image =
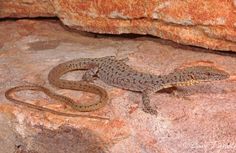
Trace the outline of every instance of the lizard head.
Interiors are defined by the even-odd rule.
[[[213,67],[205,66],[196,66],[192,67],[189,67],[182,70],[187,74],[189,74],[192,78],[193,80],[202,81],[208,81],[219,80],[223,80],[229,78],[229,74],[228,73],[224,71]]]

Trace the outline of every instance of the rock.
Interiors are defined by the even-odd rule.
[[[47,0],[10,0],[4,1],[6,0],[1,0],[0,5],[0,18],[23,18],[32,17],[55,17],[56,15],[53,6],[51,2]]]
[[[106,36],[73,31],[69,31],[56,20],[18,20],[14,21],[0,21],[0,70],[1,74],[0,81],[0,153],[26,152],[31,153],[51,153],[58,152],[62,153],[95,152],[124,153],[142,152],[153,153],[196,153],[211,152],[216,153],[221,152],[236,153],[236,114],[235,110],[236,84],[235,54],[231,54],[212,52],[208,50],[181,45],[168,41],[150,37],[122,37]],[[137,70],[155,74],[167,74],[178,68],[195,65],[207,65],[217,67],[229,73],[230,79],[177,88],[172,91],[162,91],[152,95],[151,100],[152,106],[160,112],[156,117],[142,111],[141,94],[109,86],[97,79],[94,83],[108,90],[110,101],[105,107],[90,113],[78,112],[36,91],[28,91],[17,93],[16,97],[29,103],[46,107],[62,112],[84,114],[109,117],[110,121],[84,118],[73,118],[55,115],[41,111],[31,109],[17,105],[7,100],[4,95],[5,91],[11,87],[28,83],[40,84],[50,88],[58,93],[72,98],[79,102],[89,102],[96,100],[96,96],[80,91],[60,90],[48,84],[47,77],[49,71],[58,64],[72,59],[84,57],[90,58],[115,55],[119,58],[129,58],[127,64]],[[74,72],[64,75],[65,79],[79,80],[82,72]]]
[[[182,44],[198,46],[211,49],[225,51],[236,51],[236,8],[235,0],[224,1],[214,0],[207,1],[203,0],[196,1],[192,0],[185,1],[179,0],[153,0],[149,1],[137,0],[131,0],[127,1],[121,0],[109,1],[111,0],[93,1],[61,0],[42,0],[38,1],[34,0],[19,0],[17,1],[9,1],[1,2],[0,9],[0,17],[36,17],[41,16],[46,17],[57,16],[66,25],[72,28],[89,32],[115,34],[131,33],[157,36],[161,38],[171,40]]]

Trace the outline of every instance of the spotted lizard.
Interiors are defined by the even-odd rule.
[[[226,79],[230,76],[227,72],[217,69],[213,67],[205,66],[196,66],[190,67],[180,70],[178,70],[166,75],[157,75],[139,72],[135,70],[126,64],[124,59],[118,60],[113,56],[106,57],[93,59],[95,62],[94,66],[83,75],[82,79],[89,82],[93,82],[96,76],[104,82],[109,85],[124,89],[143,93],[142,94],[143,108],[144,112],[152,114],[157,114],[157,111],[150,106],[150,98],[149,100],[150,95],[162,89],[177,86],[188,86],[207,81],[220,80]],[[66,63],[72,66],[76,66],[76,60]]]
[[[140,72],[135,70],[126,64],[124,59],[118,60],[113,56],[105,56],[107,57],[95,58],[82,58],[73,60],[60,64],[52,69],[49,73],[48,78],[50,83],[57,87],[62,88],[80,90],[91,92],[97,94],[101,91],[99,87],[94,86],[100,90],[95,90],[93,85],[89,86],[92,88],[87,88],[87,83],[93,82],[97,77],[107,84],[113,86],[124,89],[133,91],[142,92],[143,111],[151,114],[158,114],[157,110],[153,109],[150,105],[150,95],[162,89],[171,87],[176,86],[187,86],[196,84],[200,82],[228,79],[229,74],[221,70],[217,69],[213,67],[205,66],[196,66],[190,67],[180,70],[178,70],[166,75],[157,75]],[[78,84],[78,81],[73,81],[61,79],[61,76],[69,71],[78,70],[87,70],[82,77],[83,85]],[[75,105],[73,101],[69,102],[72,107],[80,111],[91,111],[99,108],[105,105],[105,101],[107,100],[107,96],[104,96],[104,99],[97,103],[89,105]],[[55,93],[50,92],[52,93],[47,95],[52,97],[63,101],[67,101],[67,97],[57,97],[50,96]]]

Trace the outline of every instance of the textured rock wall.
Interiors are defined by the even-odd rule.
[[[62,22],[70,27],[85,31],[100,33],[120,34],[125,33],[148,34],[171,40],[179,43],[203,47],[212,49],[230,51],[236,51],[236,2],[232,0],[197,0],[199,1],[191,0],[184,1],[182,0],[118,0],[89,0],[85,1],[71,0],[42,0],[38,1],[34,0],[18,0],[17,2],[9,1],[3,2],[0,6],[0,17],[54,16],[58,16],[62,21]]]
[[[47,17],[56,16],[52,3],[48,0],[0,0],[0,18],[6,18],[11,17],[15,18],[28,17]]]

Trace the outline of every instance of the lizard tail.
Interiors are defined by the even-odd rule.
[[[109,118],[97,116],[88,115],[78,114],[74,114],[61,112],[41,106],[39,106],[22,101],[14,98],[12,95],[14,93],[25,90],[32,90],[41,91],[50,97],[54,99],[59,100],[68,104],[72,107],[77,104],[70,98],[62,95],[60,95],[55,93],[50,90],[49,89],[42,86],[36,85],[21,85],[23,86],[19,86],[8,89],[5,93],[5,97],[9,100],[17,104],[25,106],[29,108],[36,109],[36,110],[49,112],[56,115],[71,117],[83,117],[95,119],[109,120]],[[100,100],[105,100],[106,103],[107,102],[105,97],[102,97],[104,98]],[[105,104],[103,102],[103,105],[99,105],[102,106]],[[80,106],[84,106],[82,105],[77,105]],[[81,110],[84,111],[84,110],[85,109]]]

